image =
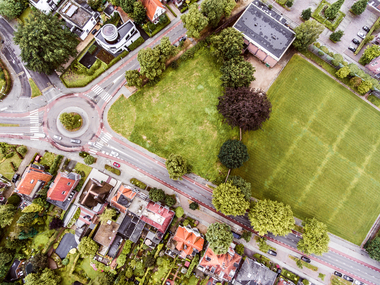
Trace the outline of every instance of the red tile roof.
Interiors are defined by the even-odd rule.
[[[209,246],[206,251],[199,264],[201,266],[208,269],[206,271],[211,271],[215,276],[219,276],[219,279],[229,281],[235,276],[236,272],[242,257],[239,255],[230,247],[228,252],[226,254],[218,255],[214,254],[214,253]]]
[[[152,22],[157,19],[156,18],[155,15],[158,8],[160,8],[165,9],[164,5],[158,0],[141,0],[142,3],[146,9],[146,13],[148,17]]]
[[[111,205],[115,207],[121,211],[121,212],[126,213],[126,206],[119,203],[118,202],[121,196],[123,196],[128,199],[131,200],[135,197],[137,193],[131,188],[128,186],[121,185],[116,194],[111,200]]]
[[[177,245],[176,246],[177,250],[182,251],[184,254],[184,259],[187,255],[191,255],[193,251],[195,248],[198,252],[202,251],[204,243],[204,239],[201,235],[197,230],[191,229],[185,227],[179,226],[174,237],[173,236],[173,240],[177,241]]]
[[[77,179],[72,179],[68,178],[66,173],[60,172],[59,172],[54,181],[52,186],[47,193],[47,198],[49,198],[52,200],[61,201],[61,202],[65,201],[67,197],[71,191],[73,189],[76,187],[80,179],[80,175]]]
[[[147,223],[154,227],[159,231],[162,233],[165,233],[171,221],[174,216],[174,212],[169,209],[162,206],[158,204],[151,202],[149,202],[144,211],[143,215],[141,216],[141,220],[142,220]],[[162,223],[158,223],[149,218],[145,215],[145,211],[149,211],[158,215],[162,217],[163,219]]]
[[[17,187],[18,193],[21,194],[28,195],[28,196],[32,193],[35,186],[37,185],[38,181],[43,181],[45,184],[51,180],[52,176],[52,175],[37,168],[32,167],[32,165],[29,165],[26,169],[20,182]]]

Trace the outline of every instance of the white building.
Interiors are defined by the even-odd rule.
[[[46,14],[48,14],[54,10],[57,9],[58,3],[61,1],[59,0],[30,0],[30,4],[31,4],[36,8]]]
[[[104,25],[100,31],[99,30],[95,36],[96,42],[104,49],[114,55],[122,51],[129,50],[126,48],[130,45],[140,37],[140,33],[135,26],[132,21],[129,20],[119,27],[118,28],[112,24],[108,24]]]

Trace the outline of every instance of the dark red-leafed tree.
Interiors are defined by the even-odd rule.
[[[61,219],[54,217],[52,221],[50,222],[49,227],[51,229],[58,229],[63,227],[63,221]]]
[[[238,88],[226,88],[225,94],[219,98],[219,103],[217,107],[218,111],[224,116],[226,122],[233,127],[239,127],[243,131],[257,130],[261,128],[262,124],[270,117],[271,109],[271,104],[264,92],[259,90],[255,90],[245,87]]]

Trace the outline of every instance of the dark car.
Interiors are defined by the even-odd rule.
[[[283,273],[282,272],[282,269],[280,268],[278,268],[276,273],[279,274]]]
[[[188,38],[185,36],[184,36],[180,38],[179,41],[179,42],[184,41]]]
[[[113,165],[114,166],[118,168],[120,167],[120,164],[116,162],[114,162]]]
[[[360,41],[355,38],[353,39],[352,40],[353,43],[358,45],[359,43],[360,45]]]
[[[351,277],[346,275],[343,275],[343,279],[344,279],[350,282],[353,282],[355,280]]]
[[[81,140],[77,139],[71,139],[70,141],[72,142],[70,143],[81,144]]]
[[[15,182],[19,179],[20,175],[21,174],[15,173],[12,179],[12,182],[15,183],[17,183]]]
[[[356,50],[356,48],[350,46],[350,47],[347,48],[353,52],[357,51]]]
[[[0,195],[0,204],[5,204],[6,202],[6,198],[4,196]]]
[[[337,271],[335,271],[334,274],[335,275],[339,277],[342,277],[342,273],[341,273]]]
[[[311,261],[308,257],[304,256],[301,256],[301,260],[305,261],[303,262],[311,263]]]
[[[371,29],[367,26],[363,26],[362,29],[368,33],[370,30]]]
[[[97,31],[97,29],[95,29],[90,33],[93,35],[95,35]]]
[[[273,256],[277,256],[277,253],[276,252],[272,250],[268,250],[268,252],[267,253]]]

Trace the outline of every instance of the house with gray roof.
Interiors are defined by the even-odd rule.
[[[246,258],[239,271],[239,272],[235,278],[235,285],[274,285],[278,273],[274,272],[264,265],[259,263],[258,262],[248,258]]]

